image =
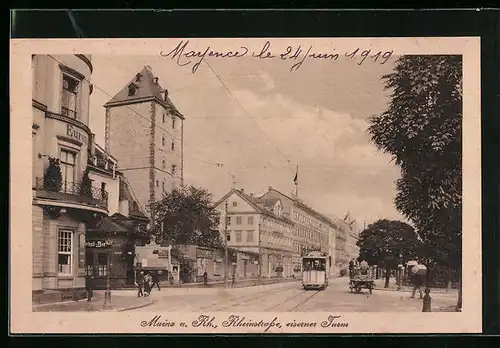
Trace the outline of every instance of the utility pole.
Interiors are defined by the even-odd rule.
[[[258,269],[258,282],[259,286],[261,284],[262,270],[262,265],[261,246],[261,225],[259,222],[258,227]]]
[[[228,273],[228,232],[227,228],[228,224],[228,202],[226,199],[225,206],[225,211],[224,232],[224,244],[225,248],[224,267],[224,281],[225,287],[227,287]]]

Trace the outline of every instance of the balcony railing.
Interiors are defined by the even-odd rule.
[[[107,209],[108,203],[108,192],[99,188],[88,186],[84,184],[76,182],[62,182],[60,188],[45,184],[43,177],[37,177],[35,187],[37,191],[37,197],[44,198],[81,203],[89,205],[96,206]]]
[[[74,119],[77,119],[78,114],[77,113],[77,112],[68,108],[64,107],[62,107],[61,110],[61,115]]]

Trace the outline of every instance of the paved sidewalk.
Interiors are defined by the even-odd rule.
[[[104,291],[95,291],[92,300],[90,303],[85,299],[77,301],[69,301],[39,305],[33,305],[33,312],[86,312],[109,311],[125,311],[148,306],[153,304],[153,296],[147,297],[137,297],[137,293],[134,291],[112,291],[111,296],[111,307],[107,309],[104,308]]]
[[[375,287],[377,290],[390,291],[408,292],[412,292],[413,288],[412,286],[402,286],[400,290],[398,290],[398,286],[396,283],[395,279],[391,278],[389,284],[389,288],[384,288],[385,282],[385,278],[383,279],[379,279],[375,280]],[[454,294],[458,295],[458,289],[436,288],[430,288],[430,292],[432,296],[433,292],[435,294]],[[424,290],[424,286],[422,289]]]

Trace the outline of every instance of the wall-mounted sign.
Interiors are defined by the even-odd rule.
[[[72,125],[68,124],[67,127],[67,135],[80,141],[86,144],[88,143],[88,140],[87,135],[81,132]]]
[[[91,240],[85,242],[85,246],[89,248],[110,248],[112,243],[111,242],[110,240]]]

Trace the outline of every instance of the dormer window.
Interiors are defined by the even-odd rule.
[[[158,85],[158,77],[154,77],[153,79],[153,83],[156,85]]]
[[[132,96],[136,95],[137,91],[137,86],[133,83],[128,86],[128,96]]]
[[[137,82],[141,81],[142,75],[143,74],[138,73],[136,76],[136,82]]]

